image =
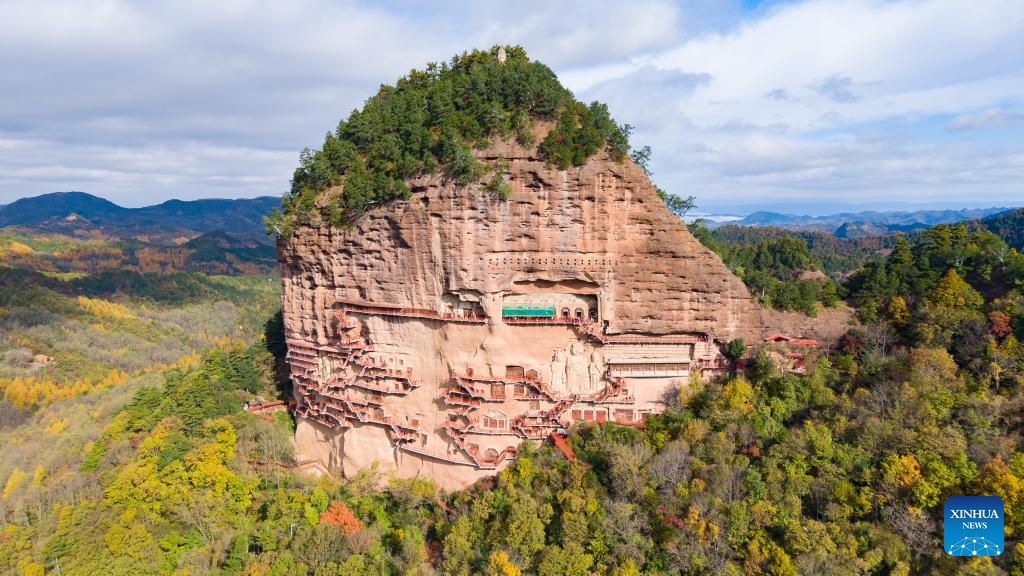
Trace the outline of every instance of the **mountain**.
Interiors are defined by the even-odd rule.
[[[223,231],[233,234],[250,235],[255,233],[262,235],[264,230],[262,218],[274,208],[280,205],[280,198],[267,196],[250,199],[227,200],[223,199],[203,199],[190,201],[172,200],[156,205],[137,209],[135,213],[139,216],[150,220],[164,222],[184,228],[191,227],[199,232]]]
[[[909,232],[915,230],[929,228],[931,225],[918,222],[903,224],[895,224],[879,223],[863,221],[846,222],[839,226],[832,234],[837,238],[857,238],[875,236],[881,236],[896,232]]]
[[[84,192],[58,192],[22,199],[0,207],[0,226],[14,226],[66,233],[98,231],[108,235],[160,243],[177,243],[212,231],[222,231],[239,236],[264,241],[262,217],[280,204],[279,198],[263,197],[236,200],[208,199],[190,201],[172,200],[156,205],[140,208],[126,208],[109,201]]]
[[[1009,210],[1005,207],[978,209],[900,211],[892,212],[875,211],[847,212],[820,216],[796,215],[763,211],[755,212],[740,220],[729,223],[744,226],[773,226],[792,230],[809,231],[821,231],[834,234],[841,238],[846,238],[881,235],[899,231],[905,232],[940,224],[979,219]]]
[[[1007,244],[1016,249],[1024,251],[1024,208],[1004,212],[984,218],[980,222],[981,225],[993,233],[1001,237]]]
[[[102,198],[82,192],[59,192],[21,199],[0,207],[0,226],[14,225],[28,227],[32,227],[61,218],[66,221],[88,223],[109,221],[124,218],[129,210]]]

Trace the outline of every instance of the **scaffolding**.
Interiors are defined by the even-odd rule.
[[[288,347],[286,359],[300,399],[295,410],[296,414],[330,428],[349,428],[356,423],[380,426],[388,430],[395,445],[414,441],[419,435],[419,421],[400,421],[384,413],[384,394],[407,394],[420,386],[419,381],[413,378],[411,369],[397,370],[379,364],[365,356],[373,347],[357,335],[341,334],[336,345],[321,345],[291,339],[285,340]],[[320,357],[326,353],[339,364],[329,371],[321,366]],[[343,313],[339,318],[339,325],[347,329],[355,326]],[[348,388],[358,388],[368,393],[355,396],[348,392]]]
[[[335,312],[338,319],[337,338],[330,344],[318,344],[289,339],[286,358],[299,399],[294,408],[296,414],[329,428],[347,429],[357,425],[373,425],[385,428],[395,449],[422,456],[485,470],[495,469],[518,455],[515,446],[481,452],[480,446],[467,440],[470,435],[513,436],[531,440],[542,440],[568,425],[566,413],[579,403],[594,405],[632,403],[632,398],[621,394],[626,388],[626,380],[605,371],[605,385],[595,393],[563,395],[554,390],[532,370],[500,377],[474,376],[471,370],[451,373],[451,383],[440,396],[443,402],[456,411],[442,427],[458,452],[439,453],[420,445],[420,423],[415,420],[400,421],[384,412],[386,395],[407,395],[421,386],[410,369],[389,368],[368,356],[374,347],[354,330],[359,324],[351,315],[359,314],[415,318],[445,322],[483,324],[489,320],[481,311],[439,312],[434,310],[360,301],[343,301]],[[689,344],[708,341],[706,336],[665,336],[607,335],[596,321],[583,317],[556,316],[554,306],[508,306],[502,309],[502,321],[514,325],[566,325],[578,330],[581,335],[600,344]],[[503,414],[499,424],[490,421],[481,426],[482,420],[475,412],[489,403],[499,404],[510,400],[544,402],[548,407],[529,411],[509,420]],[[326,355],[332,362],[321,362]]]

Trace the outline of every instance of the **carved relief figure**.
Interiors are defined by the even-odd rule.
[[[603,359],[599,351],[595,350],[592,354],[590,360],[589,372],[590,378],[590,387],[589,391],[598,391],[602,386],[604,366]]]
[[[585,350],[582,344],[574,341],[570,347],[570,355],[568,359],[567,382],[568,388],[571,393],[583,393],[588,387],[589,374],[588,373],[588,362]]]
[[[553,355],[553,359],[551,367],[552,376],[551,377],[551,385],[554,390],[559,391],[566,391],[566,373],[567,367],[565,355],[565,350],[562,348],[555,348]]]

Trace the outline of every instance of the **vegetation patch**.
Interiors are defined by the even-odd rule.
[[[268,232],[288,236],[295,226],[308,224],[321,217],[317,199],[321,192],[339,183],[343,191],[326,201],[328,219],[335,226],[351,222],[371,206],[410,196],[407,178],[442,171],[461,186],[476,182],[494,168],[477,162],[471,150],[490,146],[489,138],[514,136],[522,145],[533,145],[535,137],[532,129],[537,119],[556,123],[540,144],[540,150],[551,163],[561,168],[583,165],[587,158],[606,148],[615,160],[624,160],[629,148],[628,128],[615,124],[605,105],[596,102],[586,105],[576,100],[546,65],[529,59],[521,46],[495,47],[489,50],[475,50],[412,72],[392,85],[383,85],[377,94],[327,134],[320,150],[304,150],[281,208],[267,218]],[[486,187],[500,197],[508,196],[497,175]]]
[[[700,220],[688,226],[690,231],[706,246],[718,254],[731,271],[743,280],[747,287],[762,306],[784,310],[799,311],[815,317],[821,306],[831,308],[839,305],[840,299],[836,282],[820,273],[821,265],[819,258],[809,250],[806,240],[795,234],[783,232],[777,235],[763,236],[752,239],[735,240],[730,236],[722,237],[707,229]]]

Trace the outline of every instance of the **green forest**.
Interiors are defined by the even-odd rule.
[[[741,278],[756,300],[764,307],[800,312],[815,317],[822,308],[834,308],[840,305],[839,288],[835,280],[822,272],[826,249],[812,252],[805,237],[779,230],[765,229],[758,233],[745,228],[710,230],[699,220],[688,226],[692,234],[706,246],[719,255],[732,272]],[[876,249],[867,248],[854,251],[856,255],[866,261]],[[831,269],[834,275],[839,270]]]

